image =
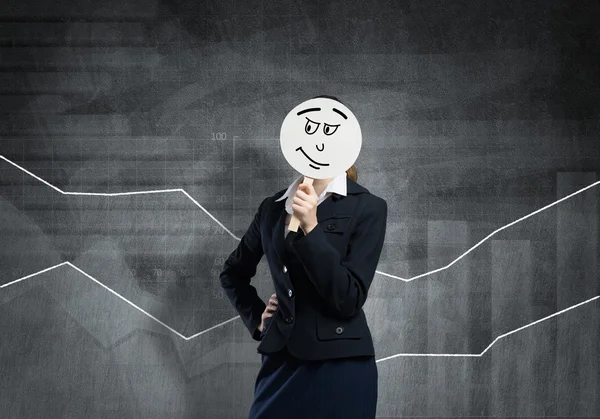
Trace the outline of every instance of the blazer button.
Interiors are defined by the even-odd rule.
[[[288,316],[290,317],[286,317],[285,322],[289,324],[293,322],[294,319],[293,316]]]
[[[283,272],[286,273],[287,272],[287,268],[284,264],[283,268]]]
[[[288,289],[288,296],[291,297],[292,297],[293,293],[292,289]]]
[[[337,227],[333,224],[329,224],[328,226],[327,224],[327,229],[329,230],[333,230]]]
[[[344,329],[342,328],[344,327],[340,326],[336,328],[335,333],[338,334],[338,335],[342,333]]]

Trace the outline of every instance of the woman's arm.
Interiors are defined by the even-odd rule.
[[[256,273],[258,264],[264,253],[261,240],[260,227],[261,213],[267,198],[265,198],[259,206],[252,222],[237,247],[228,257],[220,274],[221,285],[229,299],[250,332],[254,340],[261,341],[258,327],[261,323],[261,316],[266,307],[264,301],[258,296],[256,288],[249,283]]]
[[[366,195],[368,200],[365,204],[350,238],[346,257],[342,260],[341,255],[328,241],[321,227],[317,225],[305,235],[291,242],[293,248],[308,274],[309,278],[323,298],[340,317],[352,317],[364,304],[379,261],[385,237],[387,222],[387,204],[385,200],[373,195]]]

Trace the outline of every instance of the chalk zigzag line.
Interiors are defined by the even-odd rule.
[[[138,194],[164,193],[173,192],[180,192],[187,196],[191,201],[201,209],[230,235],[238,241],[242,240],[236,236],[182,188],[144,191],[108,193],[74,192],[64,191],[32,173],[4,156],[0,155],[2,159],[9,163],[62,194],[69,195],[98,196],[122,196]],[[600,184],[599,180],[562,198],[495,230],[450,263],[440,268],[409,278],[404,278],[391,274],[382,271],[376,270],[376,273],[407,282],[447,269],[453,265],[479,246],[497,233],[534,215],[547,209],[584,191]]]
[[[239,318],[239,315],[230,319],[215,325],[207,329],[190,336],[185,336],[179,332],[158,319],[132,302],[128,300],[72,263],[67,261],[42,270],[2,285],[0,285],[0,289],[8,287],[17,283],[62,266],[68,266],[76,270],[106,289],[133,307],[158,323],[181,338],[187,341],[192,339]],[[492,347],[496,342],[505,337],[553,317],[598,299],[600,295],[571,306],[518,328],[497,337],[480,353],[476,354],[438,354],[400,353],[377,360],[376,362],[380,362],[398,357],[421,357],[425,356],[432,357],[480,357]]]
[[[64,265],[70,266],[106,289],[178,336],[185,340],[190,340],[207,332],[230,322],[240,317],[239,315],[188,337],[177,331],[122,296],[78,267],[67,261],[7,283],[0,286],[1,289]],[[116,196],[153,193],[182,192],[235,239],[240,240],[184,190],[180,188],[174,189],[113,193],[100,193],[72,192],[64,191],[32,173],[21,166],[1,155],[2,159],[13,165],[43,183],[64,195]],[[506,225],[494,231],[453,261],[444,267],[407,279],[379,271],[377,273],[408,282],[421,277],[447,269],[495,234],[515,224],[599,184],[599,180],[560,199]],[[419,357],[425,356],[450,357],[480,357],[493,346],[496,342],[505,337],[565,312],[598,299],[599,295],[552,314],[497,337],[481,353],[475,354],[416,354],[402,353],[383,358],[375,362],[380,362],[402,356]]]

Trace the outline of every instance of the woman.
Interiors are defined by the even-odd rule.
[[[315,179],[312,185],[301,184],[303,176],[298,177],[287,189],[263,200],[254,219],[237,248],[227,259],[220,277],[223,288],[254,339],[261,342],[257,349],[262,355],[262,364],[255,383],[254,398],[248,419],[284,418],[289,419],[364,419],[375,418],[378,389],[378,375],[371,335],[362,309],[380,257],[386,229],[387,203],[357,183],[356,170],[353,166],[338,177],[327,179]],[[266,306],[250,282],[264,253],[267,257],[276,290]],[[293,212],[301,220],[298,233],[286,230]],[[334,96],[317,95],[338,101]]]

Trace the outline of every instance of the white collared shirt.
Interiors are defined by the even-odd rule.
[[[332,179],[320,195],[318,199],[318,205],[334,193],[345,196],[347,195],[347,174],[346,171]],[[304,175],[300,175],[287,189],[286,191],[276,202],[287,198],[285,205],[285,209],[287,213],[284,231],[284,237],[286,237],[289,230],[287,228],[291,219],[291,215],[293,214],[292,203],[298,187]]]

